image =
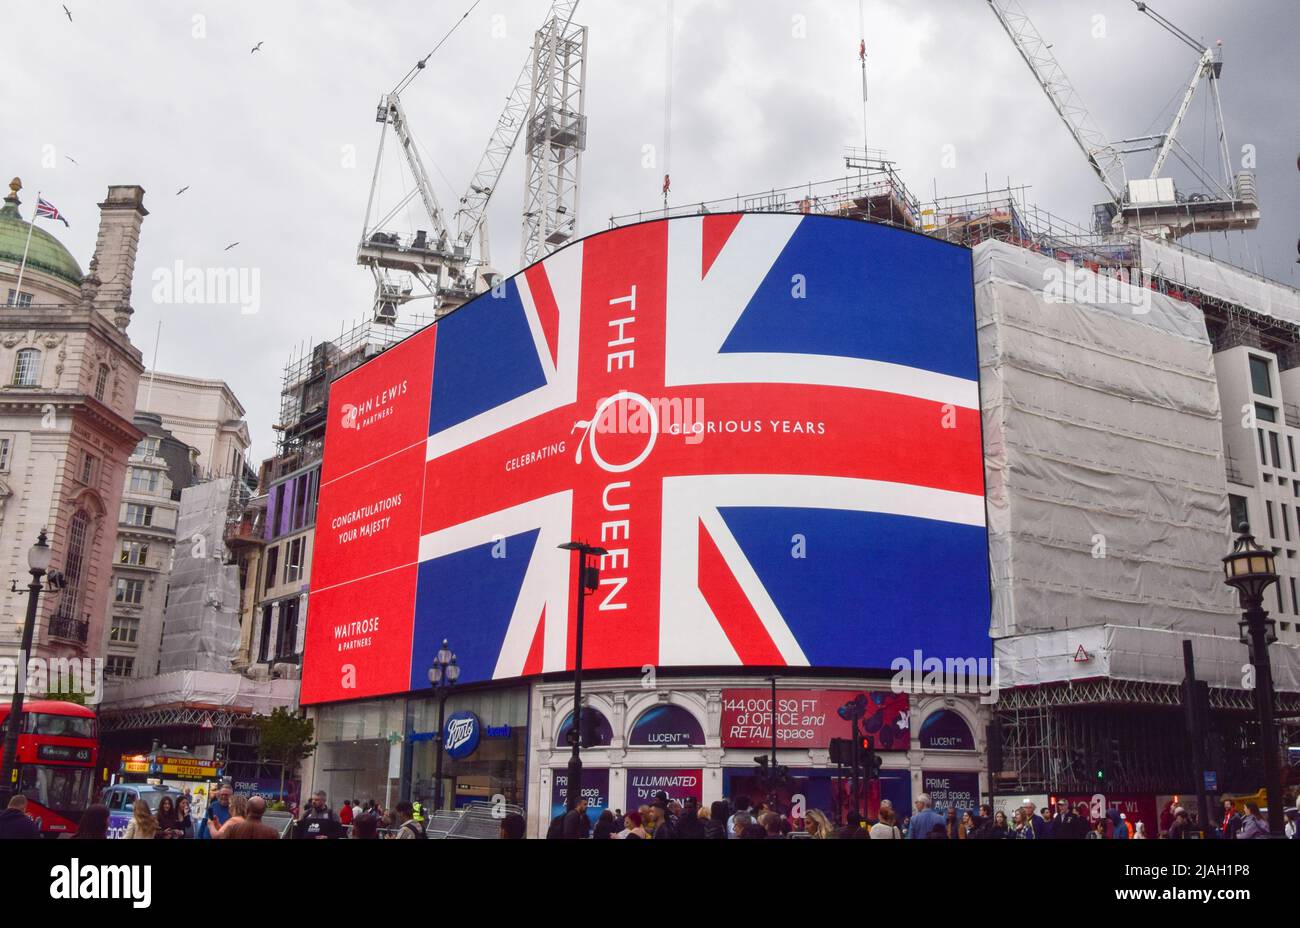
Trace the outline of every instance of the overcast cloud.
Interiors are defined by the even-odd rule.
[[[85,268],[92,253],[99,202],[109,184],[139,183],[148,191],[130,334],[150,362],[160,319],[159,369],[227,380],[247,408],[256,461],[272,452],[282,368],[294,347],[329,337],[370,310],[373,282],[354,262],[377,144],[376,103],[465,11],[473,0],[173,3],[69,0],[71,24],[57,1],[5,0],[0,12],[5,87],[0,102],[0,174],[23,177],[26,217],[39,189],[73,221],[53,229]],[[583,165],[581,232],[604,229],[611,214],[655,208],[668,155],[676,203],[838,177],[845,145],[861,145],[857,0],[676,0],[671,152],[664,152],[666,0],[585,0],[575,18],[591,27],[588,84],[589,145]],[[1083,224],[1104,193],[983,0],[864,0],[870,89],[869,144],[885,149],[920,198],[1029,184],[1029,201]],[[1161,0],[1155,8],[1194,35],[1224,40],[1223,106],[1233,151],[1255,146],[1263,218],[1259,231],[1192,243],[1296,286],[1295,243],[1300,233],[1296,53],[1300,6],[1292,0]],[[484,0],[403,98],[444,206],[452,205],[467,182],[547,6],[545,0]],[[1123,0],[1022,0],[1106,134],[1114,139],[1163,128],[1197,56]],[[259,269],[261,310],[154,304],[150,274],[179,260],[187,266]],[[490,210],[494,265],[517,270],[523,168],[517,152]],[[1199,94],[1180,138],[1194,154],[1214,144],[1203,131],[1204,99]],[[643,166],[646,145],[655,146],[656,164]],[[195,38],[197,15],[207,35]]]

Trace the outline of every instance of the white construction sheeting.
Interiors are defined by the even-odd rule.
[[[1230,546],[1219,400],[1212,355],[1201,314],[1195,307],[1142,288],[1116,289],[1082,268],[1074,269],[1044,255],[990,240],[974,249],[993,595],[992,629],[1005,686],[1069,679],[1081,674],[1070,661],[1080,642],[1100,654],[1082,676],[1114,674],[1133,679],[1181,679],[1181,639],[1188,633],[1236,641],[1239,615],[1233,593],[1222,582],[1220,559]],[[1074,273],[1062,303],[1048,298],[1066,273]],[[1239,673],[1245,650],[1238,645],[1232,660]]]
[[[229,672],[239,642],[240,596],[237,567],[225,563],[224,533],[232,478],[223,477],[182,490],[177,524],[177,536],[163,633],[160,646],[160,673],[187,670]]]
[[[1172,684],[1180,684],[1184,677],[1182,641],[1189,638],[1193,643],[1196,677],[1219,689],[1246,689],[1249,648],[1235,637],[1214,636],[1166,630],[1109,625],[1008,638],[994,643],[999,672],[999,687],[1005,689],[1042,683],[1105,677],[1126,680]],[[1269,650],[1275,689],[1292,692],[1300,691],[1300,649],[1275,643]]]
[[[235,710],[245,710],[257,715],[269,715],[275,707],[293,708],[297,702],[300,682],[292,680],[255,681],[236,673],[223,673],[196,671],[179,671],[145,678],[108,681],[101,711],[120,711],[177,705],[214,706]]]
[[[1300,291],[1213,259],[1171,242],[1143,237],[1141,241],[1141,265],[1146,273],[1173,281],[1186,287],[1244,307],[1261,314],[1300,325]]]

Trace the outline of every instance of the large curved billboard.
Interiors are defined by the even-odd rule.
[[[576,577],[573,555],[556,546],[575,539],[606,547],[599,589],[586,600],[584,667],[785,666],[888,668],[895,658],[988,656],[988,579],[971,260],[968,250],[890,227],[828,217],[775,214],[725,214],[664,220],[610,230],[573,243],[332,384],[313,558],[302,702],[315,703],[424,688],[430,660],[445,637],[458,656],[463,681],[511,678],[572,668]]]

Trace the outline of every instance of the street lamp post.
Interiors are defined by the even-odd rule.
[[[1247,524],[1243,522],[1232,551],[1223,558],[1225,583],[1237,589],[1244,619],[1239,623],[1242,642],[1250,645],[1250,657],[1255,673],[1254,688],[1258,714],[1265,786],[1268,798],[1268,817],[1270,836],[1279,839],[1284,835],[1283,817],[1274,711],[1274,696],[1268,645],[1276,640],[1273,621],[1261,606],[1266,588],[1278,580],[1273,552],[1256,544]]]
[[[30,654],[36,623],[40,593],[44,590],[42,579],[46,574],[52,559],[52,549],[48,546],[46,530],[42,528],[37,541],[28,552],[29,570],[32,578],[27,587],[28,601],[19,654],[20,667],[14,681],[14,690],[4,743],[3,763],[0,767],[0,796],[7,797],[19,788],[17,784],[19,765],[17,757],[19,734],[21,729],[25,686],[21,684],[25,673],[25,663]],[[16,580],[12,589],[18,592]]]
[[[439,696],[439,712],[436,739],[435,800],[435,812],[443,810],[443,764],[445,733],[445,704],[452,688],[458,680],[460,673],[455,654],[450,650],[448,640],[444,639],[431,667],[428,671],[428,679]]]
[[[595,591],[599,584],[599,567],[589,563],[590,558],[608,555],[607,549],[574,541],[557,546],[561,549],[578,552],[580,556],[577,578],[577,603],[575,641],[573,720],[570,732],[572,751],[568,766],[567,809],[572,810],[580,799],[582,770],[582,763],[580,755],[582,705],[581,700],[582,668],[584,625],[584,605],[586,596]]]

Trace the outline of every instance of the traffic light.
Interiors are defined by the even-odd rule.
[[[852,748],[852,740],[843,738],[832,738],[830,744],[830,761],[839,766],[849,767],[853,765]]]
[[[863,736],[860,745],[862,752],[861,756],[864,775],[869,779],[879,779],[881,768],[883,764],[883,758],[874,751],[873,743],[871,737]]]
[[[1104,783],[1106,779],[1106,765],[1104,759],[1100,756],[1096,756],[1092,765],[1094,778],[1095,782],[1100,785]]]

